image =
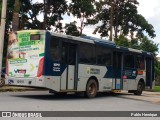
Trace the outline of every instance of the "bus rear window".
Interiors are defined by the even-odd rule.
[[[31,34],[30,36],[30,40],[40,40],[40,34]]]

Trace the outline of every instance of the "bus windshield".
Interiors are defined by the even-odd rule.
[[[33,77],[40,76],[38,75],[43,73],[39,73],[40,66],[38,65],[41,64],[42,64],[44,59],[45,38],[45,33],[44,31],[36,30],[28,30],[26,31],[18,31],[17,33],[11,32],[9,34],[7,58],[7,72],[8,76],[13,77]]]

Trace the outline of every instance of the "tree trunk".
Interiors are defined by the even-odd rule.
[[[110,0],[110,4],[111,8],[110,13],[110,41],[112,41],[112,37],[113,33],[112,29],[113,23],[113,5],[112,0]]]
[[[43,26],[43,30],[46,30],[47,24],[47,2],[49,1],[45,0],[44,1],[44,15]]]
[[[12,23],[12,27],[13,31],[15,31],[19,30],[19,13],[21,4],[21,0],[15,0],[14,7],[13,18]]]

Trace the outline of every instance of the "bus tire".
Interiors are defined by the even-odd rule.
[[[139,82],[137,88],[137,89],[134,93],[134,95],[141,95],[144,89],[144,83],[140,81]]]
[[[97,91],[98,87],[97,88],[97,83],[94,79],[90,79],[87,84],[86,89],[85,96],[89,98],[93,98],[97,95]]]
[[[2,77],[1,76],[0,83],[0,87],[3,87],[5,84],[5,79]]]

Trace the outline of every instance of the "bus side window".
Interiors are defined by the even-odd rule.
[[[80,63],[93,64],[97,63],[96,62],[95,52],[95,48],[94,45],[86,43],[81,43],[80,46]]]
[[[127,68],[134,68],[134,63],[135,65],[134,60],[134,56],[132,55],[125,55],[124,60],[124,66]]]
[[[139,55],[139,56],[136,57],[136,68],[144,70],[145,68],[144,57]]]
[[[97,64],[100,65],[110,66],[112,64],[111,60],[112,62],[112,54],[110,49],[100,46],[97,46],[96,48],[97,60]]]
[[[54,37],[53,36],[50,42],[50,50],[52,58],[52,59],[56,61],[60,59],[59,48],[59,42],[58,38]]]

